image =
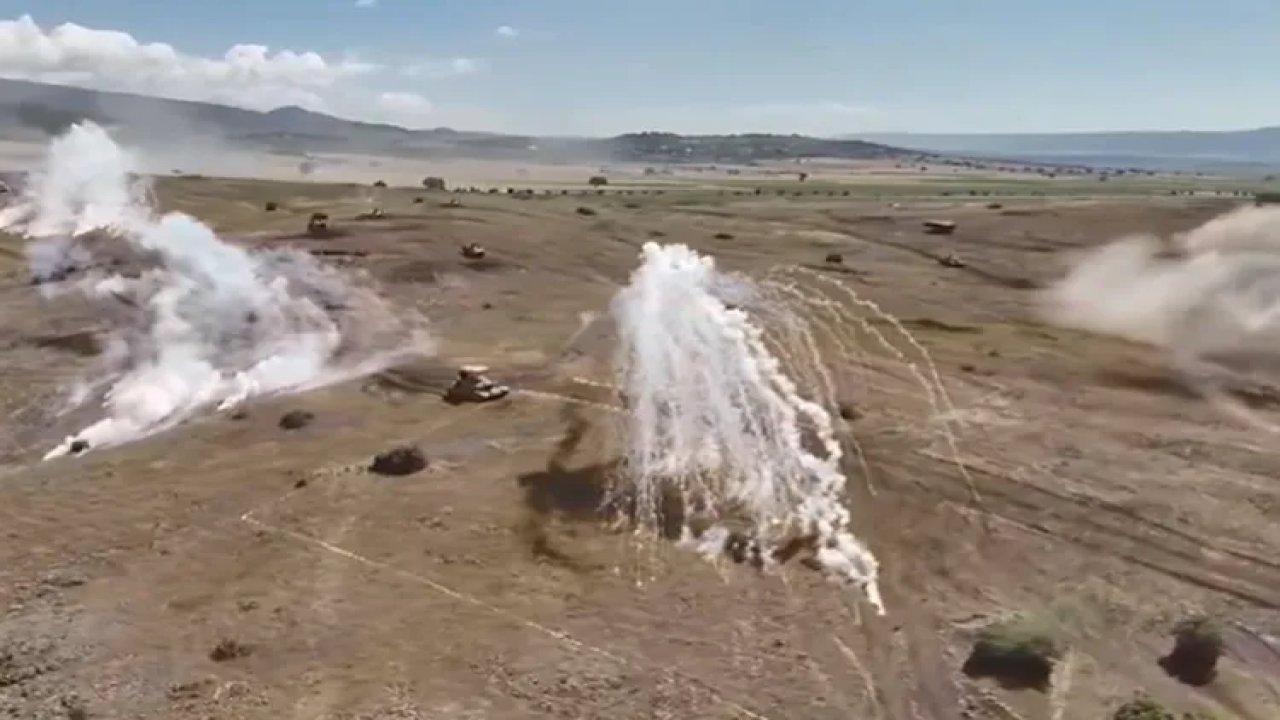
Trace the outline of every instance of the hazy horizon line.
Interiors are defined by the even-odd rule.
[[[1016,131],[989,130],[973,131],[924,131],[890,130],[854,131],[826,134],[748,130],[728,130],[713,132],[687,132],[653,128],[623,131],[610,134],[559,134],[552,132],[514,132],[502,130],[471,129],[447,125],[428,127],[410,127],[406,125],[353,118],[344,113],[313,109],[290,103],[267,109],[259,109],[215,101],[190,99],[165,95],[101,89],[72,84],[0,76],[1,79],[33,85],[62,88],[96,94],[157,100],[187,105],[224,108],[262,115],[288,110],[298,110],[355,124],[391,128],[407,132],[435,132],[444,131],[501,136],[521,136],[573,140],[607,139],[644,133],[667,134],[687,137],[748,136],[800,137],[840,141],[860,140],[866,138],[895,136],[902,137],[972,137],[995,136],[1018,137],[1086,135],[1191,134],[1216,134],[1256,132],[1280,127],[1280,121],[1275,125],[1221,128],[1184,128],[1020,130]]]

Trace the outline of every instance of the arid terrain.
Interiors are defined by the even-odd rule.
[[[419,718],[1002,720],[1098,720],[1141,693],[1179,713],[1257,720],[1280,718],[1280,464],[1262,432],[1229,419],[1182,387],[1153,349],[1047,326],[1035,319],[1036,289],[1065,272],[1073,252],[1127,233],[1184,231],[1242,202],[1224,179],[1194,198],[1169,194],[1193,180],[1045,181],[958,175],[784,178],[630,179],[597,191],[576,180],[508,175],[496,193],[422,192],[406,168],[386,190],[356,185],[167,176],[156,183],[160,206],[195,214],[238,243],[300,245],[372,278],[396,306],[425,312],[439,344],[438,355],[318,391],[250,402],[240,413],[214,413],[139,443],[41,463],[42,454],[93,417],[93,408],[58,415],[69,382],[92,364],[104,321],[73,297],[46,299],[30,282],[20,241],[0,238],[0,718],[356,720]],[[605,324],[584,325],[584,313],[605,313],[647,241],[688,244],[749,275],[782,274],[829,301],[822,358],[850,409],[841,425],[851,449],[848,471],[855,530],[880,559],[887,614],[878,618],[857,595],[828,584],[798,563],[767,575],[731,562],[718,567],[667,543],[645,543],[599,516],[602,484],[617,451],[618,402],[607,385],[612,346]],[[1018,614],[1046,618],[1061,645],[1049,684],[1037,687],[983,677],[967,661],[981,628]],[[1182,683],[1161,667],[1177,623],[1203,614],[1222,622],[1225,653],[1211,682]],[[449,405],[440,398],[458,366],[479,362],[514,392],[494,403]],[[428,469],[392,478],[366,470],[375,454],[410,443],[425,453]],[[896,357],[848,319],[869,316],[852,298],[873,300],[917,339],[931,361],[883,319],[871,321],[904,357]],[[312,212],[328,212],[336,237],[309,240],[300,233]],[[930,398],[915,377],[937,372],[947,396]],[[925,234],[923,220],[956,221],[953,235]],[[1274,413],[1280,396],[1250,396],[1257,413]],[[291,410],[312,414],[304,428],[279,426]],[[482,262],[459,256],[465,243],[484,245]]]

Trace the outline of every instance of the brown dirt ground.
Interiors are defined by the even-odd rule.
[[[352,187],[170,180],[159,189],[163,204],[208,218],[227,234],[257,244],[300,229],[311,211],[325,207],[347,235],[313,244],[368,252],[347,262],[369,270],[397,302],[429,312],[442,342],[439,358],[300,396],[253,402],[245,418],[210,415],[173,432],[123,448],[42,464],[33,461],[80,418],[53,419],[59,385],[89,363],[97,320],[73,300],[44,301],[26,282],[18,244],[0,243],[0,439],[0,674],[0,717],[163,719],[586,718],[950,719],[1095,720],[1141,691],[1176,709],[1260,720],[1280,717],[1280,661],[1271,638],[1280,633],[1280,486],[1268,439],[1228,421],[1183,390],[1148,349],[1038,325],[1030,312],[1035,287],[1060,273],[1071,251],[1134,230],[1184,230],[1225,208],[1191,201],[1011,201],[1003,212],[974,203],[887,203],[845,198],[689,199],[465,196],[463,208],[441,207],[447,196],[388,190],[379,199],[389,218],[355,222],[368,194]],[[604,379],[609,338],[593,331],[565,350],[583,311],[601,311],[636,263],[639,245],[657,234],[714,253],[729,267],[761,274],[777,266],[819,264],[828,252],[843,252],[849,272],[819,271],[897,315],[929,350],[955,408],[947,413],[969,477],[966,481],[909,373],[880,356],[830,356],[830,369],[865,416],[850,423],[873,473],[849,483],[857,530],[881,560],[888,616],[875,618],[853,597],[796,566],[768,576],[737,566],[717,568],[672,547],[643,546],[595,517],[596,484],[611,458],[610,411],[537,393],[608,400],[569,379],[577,373]],[[960,673],[977,628],[1018,611],[1058,617],[1068,644],[1048,692],[1010,689]],[[1217,680],[1199,689],[1181,685],[1158,666],[1177,620],[1206,612],[1234,623]],[[483,361],[518,391],[497,404],[449,407],[438,398],[453,366]],[[362,472],[372,455],[403,442],[417,443],[433,463],[423,474],[391,479]],[[548,472],[548,455],[575,423],[588,427],[567,472]],[[486,245],[493,263],[469,269],[456,252],[467,241]],[[953,237],[924,235],[919,221],[938,215],[960,221]],[[315,413],[315,424],[289,433],[276,425],[293,408]],[[969,266],[945,269],[934,259],[953,248]],[[278,214],[260,211],[270,196],[285,204]],[[836,323],[830,341],[852,332]]]

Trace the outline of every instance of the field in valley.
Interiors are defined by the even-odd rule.
[[[74,297],[47,299],[30,283],[19,240],[0,241],[0,717],[339,719],[411,718],[950,719],[1097,720],[1142,692],[1178,712],[1266,720],[1280,716],[1280,538],[1280,462],[1259,430],[1233,422],[1183,388],[1152,349],[1038,323],[1035,292],[1066,270],[1075,251],[1133,232],[1176,233],[1237,205],[1234,181],[1173,178],[1080,182],[949,174],[920,178],[886,169],[885,175],[820,173],[804,183],[773,177],[627,178],[597,192],[565,179],[480,173],[498,192],[423,192],[407,168],[384,190],[361,184],[164,177],[155,190],[162,208],[192,213],[238,244],[302,246],[369,278],[399,307],[424,312],[438,342],[437,355],[305,394],[251,401],[241,413],[214,413],[137,444],[41,463],[40,455],[94,416],[91,409],[59,415],[60,392],[92,363],[105,322]],[[732,563],[717,567],[669,544],[642,544],[597,514],[602,480],[617,454],[618,405],[607,384],[612,345],[604,324],[584,325],[584,313],[604,313],[647,242],[685,243],[755,277],[781,273],[831,308],[822,339],[825,365],[852,411],[840,429],[866,460],[849,464],[854,528],[881,560],[886,617],[795,563],[768,575]],[[1057,660],[1047,687],[982,677],[967,661],[981,629],[1016,615],[1038,618],[1057,639]],[[1226,651],[1215,679],[1199,686],[1177,681],[1161,665],[1177,623],[1202,614],[1221,620]],[[461,364],[482,363],[514,392],[495,403],[449,406],[439,397]],[[372,456],[404,443],[418,445],[431,463],[424,473],[396,479],[367,472]],[[894,342],[891,352],[846,320],[860,296],[896,317],[928,356],[882,318],[868,323]],[[318,240],[299,235],[312,212],[327,212],[336,236]],[[947,396],[930,398],[912,372],[938,374]],[[289,431],[278,424],[290,410],[312,413],[310,425]],[[953,235],[927,235],[922,222],[956,221]],[[1251,398],[1259,414],[1275,413],[1280,395]],[[459,256],[467,242],[488,249],[483,262]]]

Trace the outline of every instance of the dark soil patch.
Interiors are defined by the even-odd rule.
[[[356,257],[361,258],[369,256],[369,252],[364,250],[359,250],[332,248],[324,249],[310,249],[306,252],[314,256],[321,257]]]
[[[859,419],[863,416],[863,412],[854,404],[850,402],[841,402],[838,407],[838,414],[841,419],[851,422]]]
[[[509,271],[518,269],[518,265],[505,260],[488,257],[477,259],[469,259],[463,263],[463,267],[474,272],[494,272]]]
[[[210,659],[216,662],[225,662],[246,657],[252,654],[252,648],[233,639],[223,639],[212,650],[209,655]]]
[[[427,468],[428,462],[422,450],[415,446],[401,446],[379,454],[373,459],[369,467],[370,472],[378,475],[400,477],[417,473]]]
[[[618,467],[615,462],[572,469],[552,464],[544,471],[528,473],[518,477],[517,483],[524,491],[524,502],[528,508],[541,515],[560,514],[576,520],[602,520],[607,514],[605,509],[609,477]]]
[[[390,269],[387,275],[388,281],[395,283],[427,283],[436,282],[443,276],[455,271],[456,265],[453,261],[425,260],[415,260],[400,264]]]
[[[84,357],[92,357],[98,355],[103,349],[96,333],[88,331],[80,331],[71,333],[40,336],[31,339],[31,343],[38,347],[69,353]]]
[[[1007,209],[999,213],[1003,216],[1018,217],[1032,217],[1049,215],[1050,216],[1056,216],[1057,212],[1052,210],[1044,209]]]
[[[614,492],[613,480],[621,467],[618,460],[570,469],[568,462],[585,439],[589,424],[574,407],[568,406],[564,413],[567,428],[548,459],[544,470],[518,476],[517,482],[524,492],[524,503],[529,510],[541,517],[557,516],[576,521],[597,521],[616,518],[622,515],[635,521],[639,510],[635,498]],[[677,495],[672,492],[670,498],[664,497],[657,509],[661,530],[668,539],[678,538],[684,523],[684,513]]]
[[[859,278],[865,278],[870,276],[870,272],[853,268],[842,264],[838,265],[833,263],[827,264],[806,263],[799,266],[802,268],[816,272],[849,276]]]
[[[331,228],[319,229],[310,232],[306,231],[295,233],[274,236],[274,240],[301,240],[330,239],[351,236],[350,232],[341,228]]]
[[[1040,288],[1041,284],[1036,280],[1022,276],[1010,275],[992,271],[966,264],[963,269],[969,273],[993,285],[1012,290],[1035,290]]]
[[[1105,386],[1146,393],[1183,399],[1198,399],[1199,395],[1174,375],[1157,370],[1143,372],[1131,370],[1105,369],[1098,373],[1098,380]]]
[[[438,282],[443,276],[459,274],[464,271],[479,273],[492,273],[518,270],[521,266],[506,260],[487,257],[481,259],[417,260],[403,263],[392,268],[387,275],[389,282],[405,283]]]
[[[283,415],[279,421],[278,425],[281,429],[288,430],[295,430],[303,428],[311,424],[315,419],[315,415],[309,411],[301,410],[294,410]]]
[[[902,324],[907,327],[925,330],[929,330],[953,333],[982,333],[981,328],[965,325],[955,325],[931,318],[917,318],[913,319],[902,320]]]

